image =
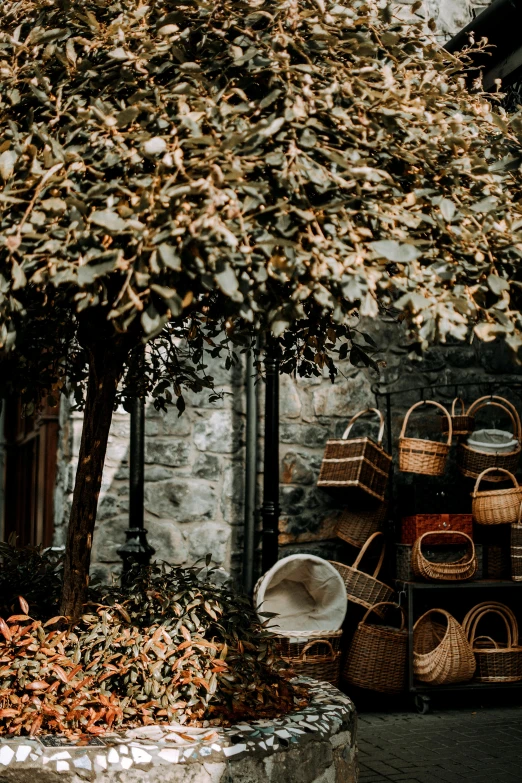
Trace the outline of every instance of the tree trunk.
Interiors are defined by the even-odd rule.
[[[80,450],[69,523],[64,565],[64,578],[61,605],[61,613],[74,621],[80,617],[88,585],[92,543],[106,450],[118,383],[121,377],[127,352],[121,344],[110,338],[92,344],[89,348],[89,376]]]

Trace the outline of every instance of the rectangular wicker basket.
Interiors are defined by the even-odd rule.
[[[408,544],[413,545],[416,539],[425,533],[439,530],[444,531],[454,530],[465,533],[473,538],[472,514],[418,514],[413,516],[403,517],[401,525],[401,544]],[[455,537],[455,540],[449,540],[447,536],[443,536],[440,541],[434,538],[429,542],[432,544],[438,544],[461,543],[460,537]]]
[[[359,413],[353,417],[341,439],[332,439],[327,441],[318,482],[319,487],[339,488],[348,487],[357,487],[373,497],[384,500],[392,458],[382,447],[382,439],[384,428],[384,420],[381,413],[376,409],[368,409]],[[378,414],[381,424],[377,442],[367,437],[347,438],[356,419],[370,412]]]

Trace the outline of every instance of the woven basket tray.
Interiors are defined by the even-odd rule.
[[[416,577],[430,581],[464,581],[472,579],[475,575],[477,570],[477,560],[473,540],[465,533],[443,532],[428,532],[419,537],[412,548],[412,568]],[[458,560],[442,562],[436,560],[431,560],[428,554],[423,548],[423,544],[431,538],[445,536],[452,538],[457,535],[461,537],[467,550]]]

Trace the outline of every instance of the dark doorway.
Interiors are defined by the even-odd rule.
[[[5,415],[5,502],[4,515],[6,540],[11,534],[16,533],[18,544],[28,544],[50,546],[52,542],[54,521],[54,491],[56,476],[59,421],[59,407],[44,406],[35,416],[24,416],[21,404],[18,400],[10,400],[6,402]]]

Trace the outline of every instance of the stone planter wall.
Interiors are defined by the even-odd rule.
[[[54,736],[35,739],[20,738],[13,740],[0,739],[0,781],[6,783],[79,783],[86,780],[95,783],[138,783],[143,780],[155,783],[357,783],[356,732],[356,717],[353,703],[329,684],[310,681],[311,700],[306,708],[275,721],[256,721],[240,724],[228,729],[215,729],[210,727],[190,737],[190,730],[183,732],[182,727],[151,726],[120,734],[104,735],[102,739],[96,738],[91,745],[61,745]]]

